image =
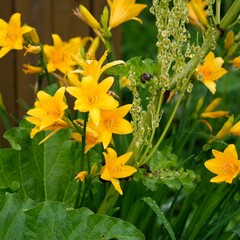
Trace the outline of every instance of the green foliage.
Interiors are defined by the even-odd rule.
[[[93,212],[87,208],[73,209],[61,202],[42,202],[38,204],[34,203],[31,199],[26,198],[22,201],[18,194],[12,194],[9,193],[5,194],[0,194],[0,222],[5,224],[0,224],[0,238],[4,240],[37,239],[47,239],[51,240],[56,239],[60,240],[63,239],[84,239],[88,240],[101,239],[117,239],[122,240],[129,239],[144,239],[143,234],[133,226],[133,225],[122,220],[104,215],[93,214]]]
[[[128,76],[129,72],[134,72],[137,77],[138,82],[136,83],[139,85],[143,88],[147,88],[145,87],[151,82],[147,82],[143,83],[141,80],[141,75],[145,73],[147,73],[153,76],[155,73],[156,75],[157,67],[157,66],[152,59],[142,59],[142,57],[134,57],[127,61],[126,62],[124,65],[118,65],[111,68],[106,71],[109,74],[120,76],[120,78],[125,76],[126,77]]]
[[[171,147],[164,147],[161,151],[157,151],[150,160],[148,166],[149,168],[147,172],[143,170],[138,173],[134,174],[134,179],[137,181],[141,180],[145,186],[154,191],[158,189],[161,184],[165,184],[171,189],[178,190],[182,187],[187,188],[193,188],[197,178],[197,176],[194,171],[182,168],[177,169],[178,158],[177,155],[173,154]]]
[[[22,198],[27,196],[36,201],[54,200],[66,202],[71,205],[73,205],[76,195],[77,182],[73,178],[78,171],[80,151],[77,143],[69,140],[70,136],[70,131],[65,129],[58,132],[45,142],[43,144],[39,145],[40,140],[44,138],[45,133],[39,133],[34,139],[30,139],[30,131],[32,126],[27,121],[23,120],[21,123],[20,127],[14,128],[6,132],[5,136],[12,145],[12,149],[0,149],[0,161],[1,165],[0,178],[1,188],[4,189],[8,188],[15,190],[16,186],[19,186],[18,192]]]
[[[174,233],[170,225],[168,220],[167,220],[159,206],[158,206],[154,200],[150,197],[146,197],[142,199],[143,201],[147,203],[150,208],[155,212],[162,223],[167,230],[172,240],[175,240],[176,238]]]

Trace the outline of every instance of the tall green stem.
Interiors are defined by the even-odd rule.
[[[86,129],[88,117],[88,113],[84,113],[84,123],[82,137],[82,147],[81,152],[80,167],[80,171],[82,171],[84,166],[84,157],[85,151],[86,135]],[[81,196],[82,184],[84,184],[80,181],[79,181],[77,194],[75,204],[75,208],[81,207],[80,206],[81,201],[81,197],[80,194]]]

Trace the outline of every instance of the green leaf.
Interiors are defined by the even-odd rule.
[[[17,194],[12,194],[9,193],[5,194],[0,194],[0,239],[3,240],[7,240],[12,239],[16,240],[20,239],[24,239],[23,234],[24,236],[24,228],[25,216],[24,211],[34,206],[35,205],[32,200],[28,199],[24,201],[21,201]]]
[[[36,201],[52,200],[63,201],[73,206],[76,196],[77,183],[74,178],[76,173],[80,171],[80,151],[79,144],[73,141],[68,140],[70,137],[70,131],[66,129],[61,130],[56,133],[49,139],[39,146],[39,142],[49,133],[39,133],[32,139],[30,139],[30,133],[32,125],[23,120],[18,128],[14,128],[8,131],[5,135],[14,149],[0,149],[0,186],[2,189],[9,188],[16,190],[16,186],[19,185],[18,191],[23,199],[26,195],[27,196]]]
[[[144,171],[140,171],[134,174],[134,180],[137,181],[141,180],[143,184],[147,187],[152,191],[156,191],[159,187],[160,184],[165,184],[171,189],[175,190],[179,190],[182,186],[188,189],[194,187],[194,183],[196,182],[197,176],[194,171],[182,168],[176,169],[177,164],[178,162],[177,155],[173,154],[171,147],[166,146],[161,151],[157,151],[153,156],[148,163],[149,164],[149,168],[148,172]]]
[[[176,238],[174,233],[171,227],[169,222],[158,205],[156,203],[151,197],[146,197],[141,199],[146,202],[149,206],[157,215],[160,220],[168,232],[172,240],[175,240]]]
[[[130,71],[133,73],[134,73],[135,77],[138,82],[138,84],[144,88],[151,82],[146,82],[145,84],[141,82],[141,75],[144,73],[148,73],[152,75],[153,76],[156,72],[156,66],[157,66],[152,59],[146,59],[142,60],[142,57],[134,57],[129,60],[123,65],[119,65],[112,67],[106,71],[109,74],[117,75],[121,77],[120,78],[124,76],[128,76]]]
[[[120,219],[107,216],[108,215],[101,215],[93,214],[93,212],[87,208],[74,209],[70,208],[65,204],[60,202],[43,202],[36,205],[29,198],[22,202],[18,194],[9,194],[0,194],[0,222],[5,224],[0,224],[0,239],[6,240],[13,239],[39,239],[43,240],[47,239],[51,240],[80,239],[88,240],[109,239],[117,239],[121,240],[134,239],[144,239],[143,234],[131,224]]]

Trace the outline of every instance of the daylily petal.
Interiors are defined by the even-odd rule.
[[[111,182],[116,190],[118,191],[120,195],[124,195],[123,194],[120,184],[119,180],[115,179],[111,179]]]
[[[112,138],[112,132],[108,131],[105,131],[101,133],[101,137],[104,149],[107,148]]]
[[[112,127],[112,132],[118,134],[128,134],[133,132],[133,129],[131,123],[124,119],[117,119],[114,121],[114,125]]]

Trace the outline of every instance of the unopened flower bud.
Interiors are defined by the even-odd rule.
[[[197,105],[195,109],[195,112],[199,112],[199,111],[203,105],[204,99],[205,98],[200,98],[197,103]]]
[[[80,172],[79,172],[75,178],[77,181],[77,182],[82,181],[80,182],[84,182],[86,177],[88,174],[86,171],[82,171]]]
[[[79,5],[79,10],[81,17],[82,20],[92,28],[96,30],[99,30],[100,29],[100,25],[99,23],[93,16],[83,5]]]
[[[98,37],[94,38],[94,39],[91,44],[88,50],[87,54],[90,58],[95,55],[95,53],[99,46],[99,37]]]
[[[98,168],[98,166],[95,162],[91,168],[90,175],[92,177],[94,177],[96,175]]]
[[[24,57],[27,53],[38,54],[41,52],[41,47],[39,46],[30,45],[29,43],[28,47],[25,47],[26,51],[25,50]]]
[[[229,133],[236,136],[240,136],[240,121],[239,121],[234,125],[233,126],[230,130]]]
[[[217,107],[220,103],[221,102],[221,98],[215,98],[206,108],[204,112],[210,112],[214,110],[216,107],[217,109]]]
[[[231,62],[236,68],[240,69],[240,56],[236,57],[235,58],[231,60]]]
[[[32,41],[34,44],[35,42],[35,44],[40,42],[39,37],[35,28],[32,28],[32,31],[29,32],[28,35]]]
[[[23,64],[23,68],[24,66],[23,70],[25,74],[32,74],[41,73],[43,70],[41,67],[29,65],[30,64]]]
[[[225,123],[218,133],[217,132],[216,139],[219,140],[220,140],[227,136],[229,134],[230,130],[232,127],[234,119],[234,118],[233,114]]]
[[[225,40],[224,41],[224,48],[227,49],[228,49],[233,45],[234,41],[234,32],[233,31],[229,31],[226,36]]]

